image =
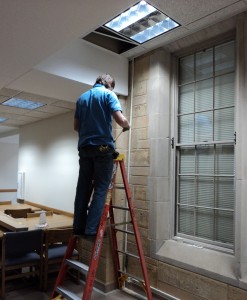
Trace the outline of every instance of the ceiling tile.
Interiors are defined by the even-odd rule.
[[[42,112],[35,110],[31,111],[27,114],[27,116],[31,116],[31,117],[43,119],[48,118],[54,116],[53,114],[49,113]]]
[[[18,94],[19,93],[21,92],[19,91],[7,88],[3,88],[1,89],[0,90],[0,95],[3,96],[12,97]]]
[[[70,111],[72,110],[61,107],[54,106],[48,105],[44,105],[46,106],[41,107],[34,111],[41,112],[45,112],[51,114],[60,114],[65,113]]]
[[[186,26],[189,30],[193,30],[195,28],[197,29],[204,28],[209,24],[213,25],[214,24],[217,22],[217,24],[220,20],[224,20],[226,15],[230,18],[231,17],[247,9],[247,5],[241,1],[237,2],[220,10],[214,12],[214,14],[210,14],[206,16],[203,18],[192,21],[188,24]]]
[[[206,0],[208,1],[202,0],[177,0],[174,6],[174,1],[166,0],[156,0],[155,3],[156,7],[158,8],[170,17],[184,26],[191,23],[210,15],[214,15],[215,13],[220,11],[225,8],[230,7],[234,4],[238,4],[243,1],[229,0]]]
[[[28,113],[28,110],[14,107],[6,106],[1,104],[0,107],[0,113],[11,113],[19,115],[24,115]]]
[[[176,52],[176,55],[180,55],[180,52],[184,53],[185,50],[194,46],[195,45],[200,48],[205,46],[205,42],[206,40],[206,45],[209,39],[211,40],[220,35],[222,36],[225,35],[230,36],[233,32],[236,26],[236,17],[232,17],[231,19],[225,20],[221,22],[216,25],[213,25],[201,30],[194,32],[193,34],[187,35],[164,46],[165,49],[172,53]]]
[[[59,100],[58,101],[53,103],[52,106],[56,106],[70,109],[74,110],[76,107],[76,103],[71,102],[67,101]]]

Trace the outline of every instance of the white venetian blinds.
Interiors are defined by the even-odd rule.
[[[231,41],[179,59],[179,92],[177,122],[177,141],[176,145],[177,163],[177,173],[176,222],[177,234],[189,236],[193,239],[202,239],[209,243],[232,246],[234,238],[233,228],[234,220],[234,89],[235,67],[235,42]]]

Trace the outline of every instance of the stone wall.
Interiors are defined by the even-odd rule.
[[[175,266],[152,258],[151,252],[156,249],[152,245],[152,239],[162,237],[163,233],[159,233],[159,228],[166,226],[167,222],[163,217],[162,210],[170,208],[165,204],[159,203],[160,195],[150,197],[150,189],[155,193],[159,194],[161,190],[164,189],[163,199],[170,195],[168,184],[164,183],[162,188],[159,185],[159,178],[163,178],[165,182],[169,183],[169,172],[170,150],[169,136],[170,130],[169,126],[170,120],[170,92],[166,90],[162,95],[162,89],[166,86],[170,91],[170,82],[167,78],[163,66],[170,67],[169,54],[162,50],[157,50],[134,60],[134,68],[129,68],[134,70],[133,91],[129,90],[133,97],[132,101],[128,98],[128,105],[132,105],[132,123],[130,157],[130,183],[132,191],[132,195],[145,255],[150,282],[151,286],[166,293],[183,300],[242,300],[247,299],[247,291],[193,272]],[[127,267],[128,272],[140,278],[141,274],[140,264],[134,259],[129,259]],[[163,140],[164,147],[163,151],[167,157],[162,159],[162,154],[160,149],[156,148],[155,140]],[[155,214],[156,223],[152,224],[149,214]],[[167,168],[164,173],[158,163],[161,161]],[[128,248],[132,249],[133,240],[128,240]],[[162,105],[166,106],[166,111],[162,113]],[[153,184],[157,180],[155,185],[150,186],[150,177]],[[155,203],[150,203],[151,199],[155,199]],[[162,79],[169,81],[162,83]],[[165,233],[166,238],[170,233]],[[127,111],[131,111],[130,106]],[[154,236],[152,231],[156,231]],[[151,158],[150,155],[155,156]]]

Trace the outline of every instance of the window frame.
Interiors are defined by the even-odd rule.
[[[179,131],[178,133],[179,126],[178,121],[180,116],[186,114],[181,114],[178,108],[179,106],[179,90],[180,86],[179,77],[179,63],[180,59],[188,57],[193,55],[194,62],[195,64],[196,56],[201,51],[205,51],[212,49],[214,57],[215,53],[215,48],[221,45],[233,42],[236,50],[236,39],[232,37],[228,39],[223,41],[219,41],[216,43],[212,43],[202,48],[198,47],[192,51],[182,55],[179,55],[175,57],[176,62],[174,70],[175,72],[175,76],[173,75],[175,83],[174,83],[176,91],[175,97],[174,116],[173,115],[174,128],[173,137],[174,135],[173,155],[174,163],[172,168],[173,178],[173,188],[174,210],[174,226],[172,234],[172,238],[177,241],[182,241],[188,244],[195,244],[199,247],[205,247],[211,249],[217,249],[224,252],[233,254],[235,244],[233,235],[233,244],[229,244],[215,241],[200,237],[189,235],[182,233],[178,233],[178,211],[179,179],[178,181],[179,173],[179,164],[178,160],[179,150],[184,146],[189,146],[194,147],[194,151],[196,152],[196,146],[213,145],[214,152],[218,144],[222,144],[233,145],[234,149],[233,153],[235,158],[236,153],[235,146],[235,140],[227,140],[217,141],[213,140],[208,142],[195,142],[195,140],[190,143],[183,143],[178,141],[179,137]],[[233,210],[233,234],[235,234],[235,210]],[[233,73],[236,82],[236,54],[234,64],[235,65]],[[221,75],[215,75],[214,72],[212,77],[206,77],[205,80],[212,78],[214,82],[216,77]],[[236,100],[234,96],[234,105],[230,105],[236,110]],[[213,107],[212,111],[213,115],[218,108]],[[235,175],[233,172],[233,184],[235,187]],[[201,80],[194,80],[194,86]],[[195,116],[197,112],[194,107],[193,115]],[[235,191],[233,191],[234,195],[233,201],[235,205]],[[214,172],[213,176],[214,180],[217,176]],[[213,88],[215,88],[215,81],[213,84]],[[227,71],[224,75],[229,74]],[[195,104],[195,97],[194,99],[194,106]],[[234,132],[236,130],[234,125]],[[235,118],[234,119],[234,123],[235,125]],[[196,206],[193,208],[196,209]]]
[[[243,83],[246,75],[246,45],[247,41],[246,34],[246,20],[240,17],[237,24],[232,30],[222,31],[216,36],[203,40],[203,33],[193,39],[195,43],[191,45],[191,36],[184,40],[178,47],[160,50],[159,61],[153,54],[149,77],[156,78],[157,74],[152,66],[154,63],[159,65],[165,75],[162,79],[162,85],[154,88],[153,83],[148,86],[149,101],[152,105],[148,111],[149,123],[150,163],[150,173],[147,180],[147,188],[149,203],[149,218],[150,226],[149,235],[151,258],[160,261],[160,267],[167,263],[175,267],[194,272],[215,280],[245,288],[247,281],[247,255],[246,251],[247,243],[246,239],[247,225],[246,213],[247,209],[246,194],[247,196],[246,170],[247,163],[245,159],[247,137],[245,133],[247,125],[246,110],[246,90]],[[177,108],[177,72],[178,68],[177,58],[216,44],[223,43],[233,39],[236,43],[236,95],[235,115],[236,141],[235,170],[236,182],[235,195],[236,201],[235,216],[235,246],[233,253],[219,247],[209,248],[199,242],[188,241],[175,236],[174,218],[175,214],[175,191],[174,180],[176,164],[174,145],[174,138],[177,131],[175,120]],[[158,119],[160,113],[164,113],[162,118]],[[162,131],[157,131],[162,125]]]

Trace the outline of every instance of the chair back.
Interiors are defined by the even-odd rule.
[[[4,233],[4,245],[5,257],[16,257],[21,256],[29,252],[34,252],[41,253],[42,251],[42,247],[43,233],[42,229],[34,229],[36,230],[24,231],[12,232],[8,232]]]
[[[38,276],[40,289],[42,285],[42,254],[43,232],[40,228],[36,230],[24,231],[12,232],[8,232],[4,233],[2,241],[2,248],[1,271],[1,299],[5,299],[6,283],[8,281],[14,280],[25,277],[29,279]],[[26,280],[22,282],[27,282]]]
[[[49,229],[49,228],[44,231],[44,253],[43,251],[44,258],[43,262],[44,274],[44,282],[43,286],[45,291],[47,290],[48,280],[48,274],[53,273],[58,273],[63,259],[67,249],[67,245],[71,236],[72,236],[73,232],[72,228]],[[73,259],[78,259],[79,255],[77,250],[74,250],[72,255]],[[79,271],[76,275],[76,280],[80,281],[79,280]]]

